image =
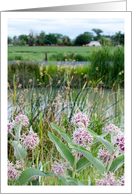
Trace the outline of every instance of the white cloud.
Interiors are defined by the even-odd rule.
[[[41,19],[35,18],[10,18],[12,19],[8,19],[8,36],[12,36],[17,35],[17,36],[21,34],[29,34],[30,29],[31,29],[39,34],[42,30],[43,31],[50,33],[60,33],[64,35],[67,35],[73,38],[74,36],[74,38],[78,35],[85,32],[86,31],[92,32],[92,28],[98,28],[103,30],[104,34],[112,33],[112,34],[117,32],[120,31],[123,33],[124,31],[124,20],[119,18],[112,19],[114,18],[96,18],[98,19],[92,18],[94,19],[88,18],[47,18],[49,19],[43,18],[39,18]]]

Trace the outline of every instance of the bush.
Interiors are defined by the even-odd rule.
[[[18,83],[21,84],[22,84],[23,87],[27,87],[28,85],[32,85],[33,83],[31,82],[30,84],[29,80],[31,79],[35,81],[40,78],[40,69],[38,64],[36,62],[35,64],[22,62],[21,63],[17,64],[19,63],[13,63],[13,64],[8,66],[8,84],[9,82],[11,89],[13,86],[13,75],[15,74],[19,79]]]
[[[92,78],[93,80],[97,80],[101,78],[106,87],[108,88],[113,87],[111,86],[117,82],[118,79],[118,84],[122,84],[120,85],[124,86],[124,73],[123,75],[124,67],[124,50],[123,48],[119,48],[115,49],[113,53],[110,53],[110,49],[107,47],[103,47],[98,50],[93,50],[91,60],[91,72]],[[122,75],[120,77],[120,71]]]

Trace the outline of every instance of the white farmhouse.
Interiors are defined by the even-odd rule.
[[[87,46],[101,46],[101,44],[97,41],[92,41],[88,44],[85,45]]]

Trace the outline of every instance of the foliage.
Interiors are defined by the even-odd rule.
[[[92,34],[87,32],[88,33],[85,32],[84,34],[80,34],[80,35],[76,37],[75,41],[75,45],[79,45],[88,44],[92,39]]]

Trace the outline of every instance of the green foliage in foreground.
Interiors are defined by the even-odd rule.
[[[79,161],[77,162],[76,154],[74,158],[72,154],[69,150],[62,142],[62,141],[51,133],[49,131],[49,137],[53,143],[54,143],[61,155],[66,161],[70,162],[70,164],[72,168],[72,177],[68,176],[64,176],[57,174],[55,176],[63,181],[64,184],[64,181],[66,185],[93,185],[93,183],[89,176],[88,180],[88,184],[85,183],[76,179],[75,180],[75,176],[78,171],[79,170],[75,167],[79,166]],[[89,151],[82,147],[74,144],[73,143],[69,143],[69,147],[73,149],[82,154],[83,154],[84,158],[83,159],[79,159],[81,162],[85,164],[84,167],[85,168],[87,167],[86,164],[86,158],[89,165],[89,162],[97,168],[101,175],[102,176],[107,172],[114,172],[120,167],[123,165],[124,161],[124,155],[122,155],[113,160],[113,162],[110,161],[107,167],[107,171],[103,163],[100,161],[95,157]],[[25,183],[33,181],[33,177],[38,176],[46,177],[49,176],[53,176],[54,174],[47,172],[45,172],[32,168],[28,169],[25,169],[22,173],[18,181],[19,181],[21,185],[25,184]],[[68,135],[56,126],[53,124],[51,124],[54,128],[60,134],[69,142],[69,138]],[[109,144],[107,144],[105,143],[106,148],[109,149]],[[93,132],[95,138],[98,139],[99,136],[94,134]],[[113,154],[111,154],[111,158],[113,158]],[[82,160],[85,161],[85,162],[82,162]],[[101,137],[102,139],[104,138],[102,137]],[[102,142],[104,142],[103,139]],[[107,140],[104,141],[107,142]],[[64,135],[65,133],[65,137]]]

